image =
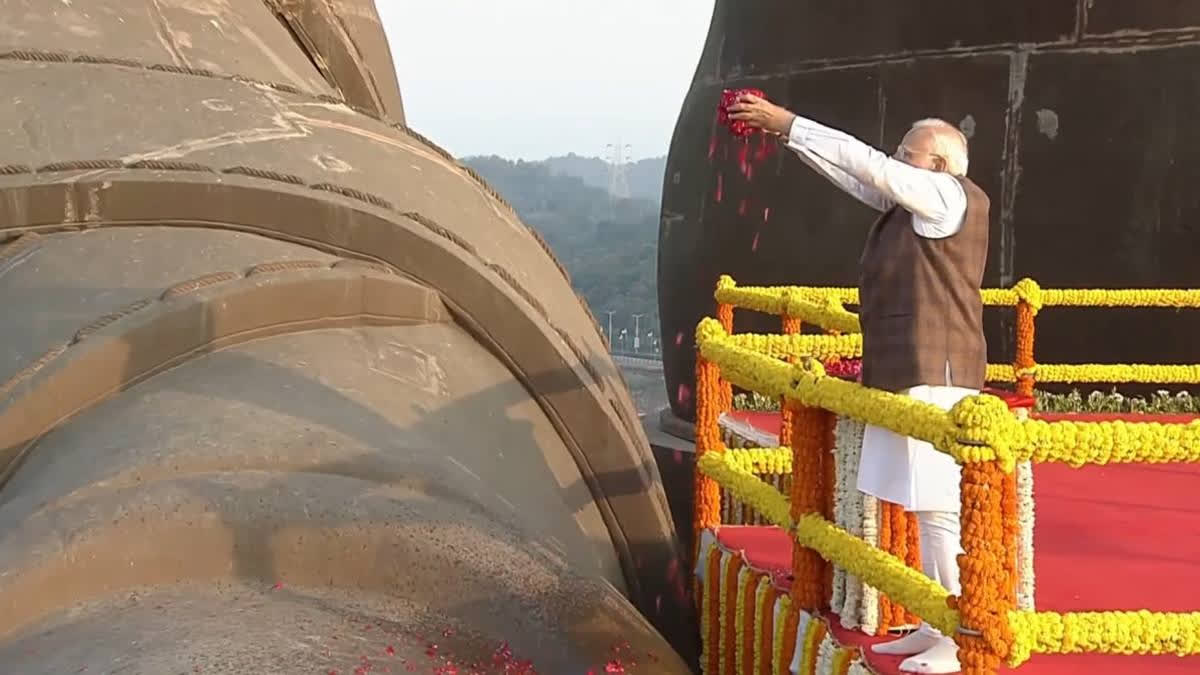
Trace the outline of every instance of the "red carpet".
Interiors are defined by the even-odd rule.
[[[1035,528],[1036,605],[1040,611],[1092,611],[1105,610],[1200,611],[1200,465],[1120,465],[1074,469],[1061,465],[1045,464],[1035,466],[1035,498],[1037,518]],[[1038,655],[1014,672],[1026,675],[1128,675],[1158,673],[1177,675],[1200,673],[1200,657],[1099,655]],[[790,545],[785,534],[766,528],[724,528],[721,538],[727,547],[746,550],[748,558],[757,568],[790,569]],[[767,432],[778,433],[778,416],[770,413],[736,413],[737,417]],[[868,659],[879,674],[898,675],[899,658],[886,658],[871,654]],[[839,632],[839,638],[859,644],[873,640],[850,632]],[[1078,415],[1070,419],[1101,421],[1114,416]],[[1156,416],[1155,421],[1187,421],[1193,418],[1166,419]],[[1144,416],[1121,416],[1121,419],[1148,419]]]

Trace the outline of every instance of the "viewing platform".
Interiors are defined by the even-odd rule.
[[[989,381],[998,387],[965,399],[949,412],[857,384],[856,368],[863,349],[856,316],[842,308],[857,301],[853,289],[741,288],[725,277],[717,288],[718,315],[698,326],[695,514],[696,566],[705,672],[747,675],[899,673],[901,658],[873,654],[867,646],[899,635],[924,619],[957,639],[964,673],[1088,674],[1200,672],[1200,529],[1200,510],[1194,506],[1200,471],[1200,426],[1194,411],[1056,412],[1038,410],[1034,382],[1185,385],[1200,381],[1200,368],[1192,366],[1121,365],[1037,365],[1033,359],[1034,319],[1042,306],[1200,306],[1200,290],[1053,291],[1024,280],[1013,289],[983,291],[985,305],[1014,307],[1018,317],[1014,363],[988,366]],[[963,465],[962,597],[951,596],[920,572],[920,547],[914,515],[856,491],[862,429],[868,422],[928,441]],[[734,307],[781,315],[780,335],[734,334]],[[735,410],[732,385],[782,401],[778,411]],[[801,323],[827,333],[801,334]]]

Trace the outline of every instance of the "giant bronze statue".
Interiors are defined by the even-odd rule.
[[[664,182],[658,285],[667,383],[677,427],[693,418],[694,331],[698,320],[715,312],[712,291],[719,275],[728,273],[744,285],[855,285],[867,226],[877,215],[850,197],[832,192],[826,182],[788,152],[762,152],[756,138],[745,144],[716,123],[716,107],[724,89],[753,87],[797,113],[842,130],[891,153],[914,120],[937,116],[958,125],[971,141],[969,176],[992,197],[989,255],[984,287],[1007,287],[1026,276],[1052,287],[1193,287],[1200,283],[1200,269],[1192,262],[1200,239],[1195,183],[1200,174],[1200,128],[1192,123],[1200,83],[1193,73],[1199,51],[1200,3],[1105,0],[1014,0],[967,4],[928,0],[835,3],[812,0],[717,0],[708,38],[676,128]],[[1046,317],[1038,326],[1039,359],[1049,363],[1077,360],[1080,340],[1086,338],[1088,358],[1101,362],[1194,362],[1195,313],[1166,317],[1161,309],[1105,312],[1065,311]],[[990,362],[1011,361],[1013,350],[1010,314],[987,314]],[[1167,321],[1171,328],[1147,351],[1137,321]],[[769,317],[750,315],[737,331],[770,332],[779,328]]]
[[[644,431],[592,317],[545,246],[479,178],[407,126],[388,46],[372,0],[7,0],[0,4],[0,308],[0,673],[31,673],[638,672],[682,674],[693,637],[687,569]]]

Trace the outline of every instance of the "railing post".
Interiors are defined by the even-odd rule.
[[[781,419],[779,440],[781,447],[792,447],[792,433],[794,412],[790,408],[786,398],[780,398]],[[781,320],[781,328],[783,333],[788,335],[801,333],[802,328],[801,319],[790,317],[784,314]],[[788,361],[795,361],[789,357]]]
[[[959,556],[962,590],[958,605],[960,616],[960,629],[955,638],[959,648],[959,658],[963,675],[994,675],[1011,648],[1013,637],[1008,615],[1012,582],[1007,570],[1003,523],[1005,516],[1016,516],[1004,512],[1004,472],[998,460],[983,462],[968,462],[963,465],[961,482],[963,554]]]
[[[790,504],[793,522],[810,513],[824,514],[826,501],[823,459],[830,454],[827,447],[829,414],[821,409],[804,406],[788,401],[784,406],[791,409],[791,447],[793,451],[793,471]],[[796,542],[793,551],[793,578],[790,595],[793,607],[816,613],[825,607],[828,596],[826,564],[818,553]]]
[[[1016,393],[1026,396],[1033,395],[1035,383],[1035,375],[1033,371],[1036,364],[1033,358],[1035,326],[1035,313],[1031,305],[1024,299],[1019,299],[1016,308],[1016,331],[1014,367],[1014,371],[1016,378]]]
[[[720,407],[723,401],[720,372],[717,365],[697,354],[696,367],[696,405],[695,450],[696,468],[706,452],[720,452],[724,450],[719,427]],[[694,543],[698,553],[701,532],[721,524],[721,497],[718,484],[694,467],[694,512],[693,525]]]

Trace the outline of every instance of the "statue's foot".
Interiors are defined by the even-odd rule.
[[[920,654],[936,645],[942,637],[940,633],[930,627],[926,624],[922,624],[919,629],[903,637],[889,642],[877,644],[871,647],[872,651],[879,654],[906,656]]]
[[[907,672],[927,674],[943,674],[960,672],[960,665],[957,655],[958,647],[951,637],[940,637],[934,645],[928,649],[903,661],[900,666],[901,672]]]

